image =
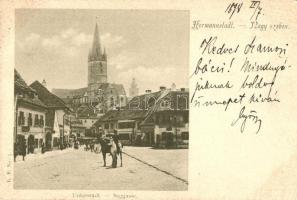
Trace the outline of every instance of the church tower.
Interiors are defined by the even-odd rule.
[[[97,23],[96,22],[92,47],[89,52],[88,61],[88,88],[92,88],[99,83],[106,83],[107,81],[107,56],[104,48],[103,53],[102,51]]]
[[[133,78],[131,84],[129,91],[129,96],[132,97],[137,96],[139,91],[139,90],[136,83],[135,78]]]

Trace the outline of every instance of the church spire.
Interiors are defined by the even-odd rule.
[[[103,58],[106,62],[107,57],[106,52],[105,46],[104,49],[103,54]]]
[[[92,49],[91,50],[89,54],[89,60],[100,60],[102,56],[101,46],[100,39],[99,35],[98,24],[96,23],[93,39]]]

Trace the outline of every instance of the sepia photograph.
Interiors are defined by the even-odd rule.
[[[15,9],[15,58],[14,81],[14,121],[13,140],[14,168],[13,187],[17,190],[134,190],[169,191],[188,191],[189,111],[189,11],[179,10],[115,10],[61,9]]]

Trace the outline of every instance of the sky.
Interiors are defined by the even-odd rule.
[[[188,87],[189,33],[189,15],[188,11],[146,10],[82,10],[75,9],[71,10],[53,9],[16,9],[15,51],[15,66],[28,85],[36,80],[41,81],[46,80],[48,89],[57,88],[73,89],[87,87],[88,60],[88,53],[92,43],[95,24],[98,24],[99,31],[102,47],[106,48],[107,56],[108,82],[123,84],[128,94],[132,78],[136,79],[140,94],[149,89],[156,91],[161,86],[171,87],[172,83],[176,84],[177,88]]]

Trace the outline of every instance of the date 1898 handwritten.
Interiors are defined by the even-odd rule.
[[[250,18],[250,21],[255,22],[259,19],[258,18],[262,13],[262,7],[260,5],[261,1],[255,1],[253,0],[249,2],[251,3],[249,7],[249,8],[254,10],[253,11],[252,14]],[[235,14],[239,14],[242,9],[244,4],[242,3],[244,2],[237,3],[231,2],[227,7],[225,11],[225,13],[229,14],[229,21],[233,16]]]

